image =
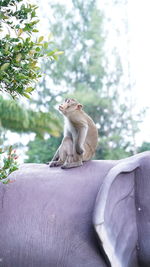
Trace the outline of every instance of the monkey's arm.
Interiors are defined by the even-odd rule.
[[[76,144],[76,151],[79,155],[83,154],[84,150],[84,148],[83,150],[85,141],[87,135],[88,127],[87,125],[85,125],[81,126],[78,130],[78,134]]]

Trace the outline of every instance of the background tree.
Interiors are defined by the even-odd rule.
[[[138,148],[138,152],[141,153],[139,152],[150,151],[150,142],[143,142],[141,146]]]
[[[60,134],[61,126],[59,121],[57,117],[53,114],[49,112],[50,113],[38,112],[31,110],[33,109],[28,109],[21,106],[17,101],[11,99],[6,99],[4,100],[0,95],[0,124],[5,130],[8,129],[17,132],[21,133],[19,132],[29,133],[33,132],[40,136],[44,136],[45,133],[48,133],[54,136],[59,136]]]
[[[28,159],[24,161],[27,163],[29,162],[42,163],[46,163],[50,161],[54,155],[61,142],[62,138],[62,136],[58,138],[51,136],[50,138],[46,139],[41,138],[37,136],[36,137],[34,141],[30,141],[28,147],[29,145],[29,149],[27,153]]]
[[[45,69],[46,75],[41,82],[40,86],[45,88],[40,91],[37,106],[44,105],[48,110],[54,103],[54,107],[63,97],[71,96],[83,103],[85,110],[95,121],[99,130],[99,143],[96,155],[96,159],[117,159],[125,157],[133,153],[131,122],[134,122],[126,99],[122,100],[120,96],[120,86],[122,93],[124,85],[121,84],[122,74],[122,64],[118,52],[115,48],[110,55],[114,62],[112,66],[110,64],[110,58],[107,57],[107,52],[105,49],[105,40],[107,37],[104,28],[104,15],[98,8],[95,0],[86,1],[72,0],[72,9],[68,9],[64,6],[59,4],[50,6],[53,13],[55,22],[49,19],[50,28],[55,34],[58,46],[62,47],[65,53],[58,62],[53,63],[50,69],[46,63],[42,67]],[[135,131],[137,131],[137,122],[135,119]],[[29,144],[31,153],[32,148]]]

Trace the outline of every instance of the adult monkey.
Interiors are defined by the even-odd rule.
[[[59,107],[59,109],[63,114],[65,116],[64,137],[60,146],[56,152],[52,160],[49,164],[50,167],[54,167],[59,166],[64,169],[69,168],[77,167],[82,165],[84,161],[90,160],[94,154],[96,149],[98,138],[98,132],[95,124],[91,118],[84,112],[82,108],[83,106],[74,99],[66,99]]]

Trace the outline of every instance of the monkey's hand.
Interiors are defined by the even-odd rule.
[[[83,148],[80,147],[79,144],[76,144],[76,150],[77,154],[82,155],[84,151]]]

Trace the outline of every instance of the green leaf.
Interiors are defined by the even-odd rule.
[[[31,18],[35,17],[36,15],[35,11],[32,11],[31,16]]]
[[[44,36],[40,36],[38,39],[38,42],[42,42],[44,38]]]
[[[33,26],[34,25],[38,23],[39,21],[40,20],[37,20],[33,21],[29,24]]]
[[[56,60],[58,60],[58,56],[57,55],[53,55],[53,58]]]
[[[27,42],[28,42],[32,39],[29,37],[28,37],[24,40]]]
[[[18,37],[23,33],[23,29],[20,28],[18,31]]]
[[[22,57],[21,53],[19,53],[16,57],[16,62],[20,62],[20,61]]]
[[[25,92],[29,93],[33,91],[35,89],[33,87],[29,87],[25,89]]]
[[[36,29],[33,29],[32,32],[40,32]]]
[[[3,72],[5,70],[9,67],[10,63],[9,63],[4,63],[0,68]]]
[[[48,51],[47,56],[53,56],[51,55],[55,54],[56,50],[54,50],[49,52]]]
[[[54,37],[52,33],[51,32],[48,36],[48,40],[50,40],[54,39]]]
[[[64,54],[64,51],[57,51],[53,54],[56,55],[60,55]]]
[[[8,180],[2,181],[3,184],[8,184],[10,181],[10,179],[6,179]]]
[[[44,49],[47,49],[49,44],[48,42],[44,42],[44,46],[43,44]]]
[[[10,83],[10,81],[8,79],[4,78],[3,77],[3,81],[7,82],[5,83]]]
[[[35,50],[39,52],[40,51],[41,51],[40,47],[37,47]]]
[[[18,75],[19,79],[28,79],[29,77],[23,74],[20,74]]]
[[[29,99],[30,99],[30,96],[28,94],[24,93],[22,95]]]

